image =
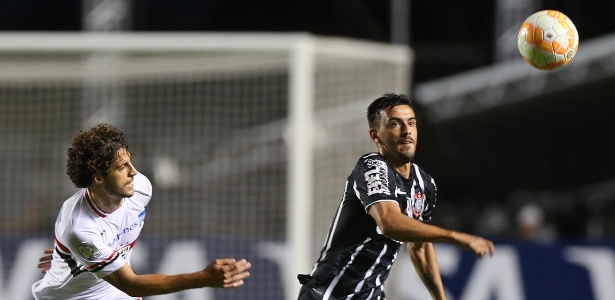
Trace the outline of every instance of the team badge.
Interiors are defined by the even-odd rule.
[[[418,219],[425,207],[425,196],[422,192],[418,191],[420,192],[415,193],[412,199],[412,212],[414,219]]]
[[[97,249],[97,248],[92,241],[88,241],[81,244],[81,245],[77,246],[77,250],[81,255],[83,258],[89,261],[92,261],[100,257],[101,257],[101,253],[99,249]]]

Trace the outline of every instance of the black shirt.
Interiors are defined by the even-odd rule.
[[[398,203],[403,214],[424,222],[429,222],[436,202],[437,191],[435,183],[432,177],[415,164],[412,164],[411,178],[405,179],[378,153],[368,153],[360,158],[347,180],[343,199],[338,208],[330,228],[320,256],[311,273],[311,289],[323,299],[378,299],[384,297],[383,284],[387,277],[399,250],[401,243],[382,235],[371,215],[367,212],[370,205],[383,201],[392,201]]]

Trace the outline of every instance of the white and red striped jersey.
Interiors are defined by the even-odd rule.
[[[106,213],[99,209],[93,201],[87,188],[81,189],[64,202],[56,221],[55,228],[55,249],[51,266],[43,278],[32,285],[33,296],[37,299],[133,299],[102,279],[129,262],[133,247],[143,227],[146,213],[145,207],[149,203],[152,193],[152,186],[147,177],[139,173],[134,178],[134,195],[129,198],[124,198],[121,206],[111,213]]]

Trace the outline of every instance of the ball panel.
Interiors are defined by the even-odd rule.
[[[518,34],[519,39],[518,40],[520,41],[524,41],[528,43],[531,43],[533,39],[533,27],[534,27],[531,23],[527,22],[524,22],[521,27],[520,32],[519,36]]]
[[[535,24],[536,27],[544,29],[544,30],[553,28],[555,23],[555,20],[549,16],[541,16],[543,17],[539,17]]]

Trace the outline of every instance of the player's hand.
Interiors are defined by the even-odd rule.
[[[217,259],[213,262],[205,269],[203,271],[205,278],[205,286],[223,288],[235,288],[244,284],[243,278],[244,279],[250,276],[248,271],[252,265],[244,259],[237,261],[231,258],[226,258],[222,259]]]
[[[51,264],[53,249],[45,249],[43,252],[45,255],[39,258],[39,262],[37,266],[37,267],[41,269],[41,273],[45,273],[50,269],[51,265]]]
[[[495,248],[493,242],[490,241],[480,237],[475,237],[472,241],[470,245],[470,247],[478,258],[482,259],[483,258],[488,254],[492,257],[493,256],[495,252]]]
[[[483,238],[476,236],[468,234],[463,233],[459,233],[459,238],[462,246],[471,251],[480,259],[484,258],[488,254],[491,256],[493,256],[495,252],[495,248],[493,242]]]

